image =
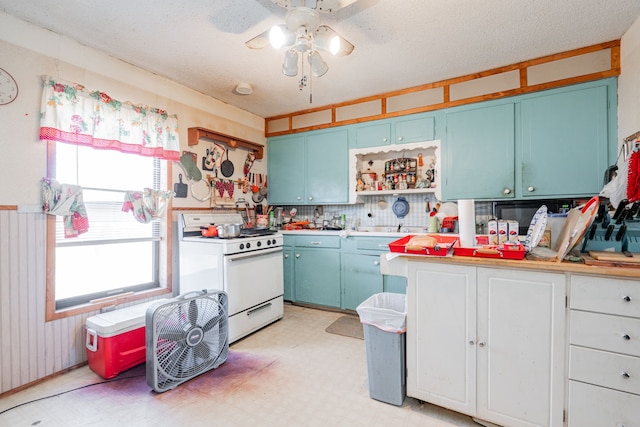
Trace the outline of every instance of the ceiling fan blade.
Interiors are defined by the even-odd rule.
[[[267,46],[272,46],[272,31],[280,29],[279,33],[280,41],[277,36],[275,43],[281,45],[278,47],[291,47],[295,42],[295,35],[284,23],[273,27],[244,43],[246,46],[252,49],[261,49]],[[274,48],[279,46],[273,45]]]
[[[323,13],[329,13],[334,12],[356,2],[358,0],[316,0],[316,10]]]
[[[318,48],[331,53],[335,56],[347,56],[353,51],[354,45],[352,44],[329,27],[325,25],[320,25],[316,31],[314,37],[314,45]],[[337,51],[333,54],[331,44],[333,37],[338,37],[340,43]]]
[[[248,48],[255,49],[261,49],[269,45],[270,45],[269,35],[270,29],[269,29],[249,40],[245,44]]]
[[[298,7],[308,7],[323,13],[331,13],[343,8],[357,1],[358,0],[270,0],[276,5],[289,10]]]

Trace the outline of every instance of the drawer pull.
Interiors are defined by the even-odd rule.
[[[316,245],[320,245],[323,243],[320,241],[312,241],[308,243],[311,243],[309,244]]]
[[[381,265],[380,264],[380,262],[378,261],[374,261],[374,265],[377,266]]]
[[[629,302],[631,301],[631,297],[630,297],[626,295],[622,298],[625,302]]]
[[[478,344],[479,347],[485,347],[486,343],[483,341],[479,341]]]
[[[629,340],[632,338],[627,334],[625,334],[621,337],[625,340]]]
[[[622,378],[626,379],[630,378],[630,374],[625,371],[622,371],[620,374]]]

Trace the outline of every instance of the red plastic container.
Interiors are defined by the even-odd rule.
[[[503,245],[485,245],[469,248],[465,248],[457,246],[454,249],[454,255],[460,256],[491,258],[514,259],[519,260],[523,259],[525,255],[525,248],[520,244],[509,244],[507,243]]]
[[[146,358],[145,325],[145,317],[148,306],[157,301],[152,301],[141,304],[89,317],[86,321],[86,346],[88,362],[90,369],[105,379],[111,379],[126,370],[145,362]]]
[[[452,236],[429,234],[429,236],[436,239],[437,243],[434,247],[426,247],[420,251],[407,249],[406,245],[414,235],[409,235],[388,244],[391,252],[422,255],[437,256],[447,256],[452,253],[452,249],[458,240],[458,236]]]

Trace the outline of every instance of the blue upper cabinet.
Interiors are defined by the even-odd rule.
[[[349,199],[348,191],[349,187],[348,162],[348,134],[347,129],[312,133],[308,135],[306,143],[307,150],[306,159],[306,204],[331,204],[348,203]]]
[[[268,200],[270,204],[302,204],[305,194],[305,181],[304,177],[305,165],[305,137],[300,135],[289,135],[287,136],[270,138],[267,143],[268,169]]]
[[[269,138],[267,144],[268,166],[268,181],[269,191],[268,200],[270,204],[291,205],[314,204],[348,204],[348,133],[346,129],[328,129],[330,130],[308,132],[301,134]]]
[[[522,100],[521,107],[521,127],[519,181],[518,194],[524,198],[529,197],[537,198],[552,196],[590,196],[599,193],[602,187],[604,173],[608,164],[609,135],[608,104],[609,86],[602,84],[594,87],[582,85],[572,89],[567,89]]]
[[[514,161],[515,143],[515,130],[514,126],[515,108],[513,102],[496,105],[476,105],[474,109],[464,108],[456,108],[449,110],[445,117],[446,123],[446,140],[443,144],[444,165],[443,170],[443,194],[448,200],[467,199],[502,199],[515,197],[514,183],[515,179]]]
[[[360,125],[355,129],[355,144],[354,148],[364,148],[387,145],[391,144],[391,124],[388,120],[383,123],[372,122],[375,124]]]
[[[603,177],[611,156],[615,156],[617,126],[615,110],[617,104],[615,79],[607,79],[567,87],[523,95],[503,100],[490,101],[446,110],[446,137],[443,143],[443,199],[450,200],[470,198],[488,200],[593,196],[601,191]]]
[[[434,139],[435,133],[435,119],[433,115],[428,116],[422,115],[417,115],[413,116],[408,116],[408,118],[399,118],[394,121],[394,141],[396,144],[400,144],[435,140]]]
[[[435,139],[435,120],[436,113],[420,113],[391,119],[387,119],[354,126],[355,132],[354,141],[351,148],[363,148],[383,146],[386,145],[430,141]]]

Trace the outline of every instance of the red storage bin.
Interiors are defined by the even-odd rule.
[[[437,243],[434,247],[425,247],[421,250],[412,250],[405,247],[414,235],[409,235],[390,243],[389,244],[390,251],[393,252],[422,255],[435,256],[447,256],[451,254],[454,246],[459,241],[457,236],[438,235],[434,234],[427,235],[435,238]]]
[[[145,362],[146,358],[145,325],[146,311],[149,305],[159,300],[155,300],[141,304],[89,317],[86,321],[86,347],[88,362],[90,369],[105,379],[111,379],[126,370]]]
[[[460,247],[458,246],[454,248],[454,255],[459,256],[479,257],[486,258],[496,258],[522,260],[525,256],[525,248],[519,243],[515,244],[507,243],[503,245],[483,245],[475,247],[467,248]]]

